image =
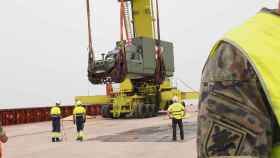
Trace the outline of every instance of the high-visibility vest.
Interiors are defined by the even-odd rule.
[[[51,115],[52,116],[60,116],[61,115],[61,111],[59,107],[55,106],[51,108],[51,113],[50,111]]]
[[[173,104],[169,106],[168,111],[172,116],[172,118],[179,119],[183,119],[184,117],[185,112],[183,111],[185,111],[185,107],[180,103],[173,103]]]
[[[232,30],[225,34],[224,38],[219,41],[213,48],[209,58],[216,52],[216,50],[223,41],[227,42],[233,45],[240,50],[252,65],[259,79],[266,96],[273,110],[279,125],[280,121],[280,70],[279,72],[280,65],[280,16],[269,13],[264,12],[260,12],[255,16],[251,18],[246,22],[240,26]],[[275,146],[277,147],[273,147],[272,154],[272,158],[280,157],[280,146]]]
[[[76,116],[82,116],[86,114],[86,109],[84,107],[80,106],[76,106],[73,111],[73,115]]]

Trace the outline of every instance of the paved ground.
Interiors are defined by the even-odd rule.
[[[5,127],[10,138],[8,143],[4,145],[5,150],[4,155],[5,158],[78,158],[91,158],[93,157],[100,158],[170,158],[175,156],[192,158],[196,157],[195,149],[196,149],[195,141],[196,127],[196,114],[193,112],[192,117],[184,120],[185,136],[185,141],[171,142],[171,132],[170,121],[165,115],[153,118],[128,120],[128,119],[119,120],[105,119],[98,117],[87,121],[86,126],[86,141],[82,142],[76,142],[74,139],[74,133],[75,129],[71,121],[64,121],[64,141],[60,143],[50,143],[50,122]]]

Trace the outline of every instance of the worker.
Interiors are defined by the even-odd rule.
[[[81,101],[77,101],[75,107],[73,111],[73,123],[76,124],[77,130],[77,135],[76,140],[83,141],[85,136],[84,135],[83,128],[84,130],[84,124],[86,120],[86,109],[82,106],[82,102]]]
[[[228,32],[213,48],[209,56],[202,73],[201,90],[199,102],[197,148],[199,158],[217,157],[245,158],[243,157],[280,158],[280,130],[279,126],[280,120],[280,73],[279,69],[280,65],[280,1],[279,3],[279,9],[263,9],[258,13],[240,26]]]
[[[179,104],[178,97],[176,96],[174,96],[172,100],[173,102],[174,103],[170,105],[167,112],[170,119],[172,119],[173,136],[173,141],[175,141],[177,140],[176,133],[177,124],[178,124],[180,131],[180,136],[181,140],[184,140],[184,136],[183,123],[182,119],[184,118],[185,114],[185,108],[180,102]]]
[[[61,111],[60,107],[61,103],[58,101],[57,100],[55,107],[54,105],[51,109],[51,113],[50,111],[51,115],[52,125],[52,142],[57,142],[61,141],[60,137],[61,133],[60,135],[61,129]]]
[[[6,143],[8,140],[8,138],[3,128],[2,129],[2,125],[0,122],[0,158],[4,157],[3,156],[3,152],[2,143]]]

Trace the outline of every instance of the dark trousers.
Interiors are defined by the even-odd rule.
[[[52,132],[60,132],[61,131],[60,118],[59,116],[53,116],[52,119]]]
[[[181,140],[184,140],[184,135],[183,124],[182,119],[177,119],[173,118],[172,121],[173,135],[173,140],[176,140],[177,139],[176,134],[176,129],[178,123],[178,125],[180,130],[180,134]]]
[[[84,116],[76,116],[76,124],[77,130],[78,132],[83,131],[84,127],[84,123],[85,121],[83,117]]]

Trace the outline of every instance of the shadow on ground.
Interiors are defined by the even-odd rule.
[[[143,128],[128,131],[120,133],[113,135],[100,136],[100,137],[89,139],[86,141],[92,141],[113,142],[172,142],[172,130],[171,125],[162,125],[164,126],[159,126]],[[184,127],[185,141],[191,140],[191,139],[195,138],[196,134],[196,123],[188,122],[184,122]],[[177,126],[177,138],[179,138],[179,130]]]

